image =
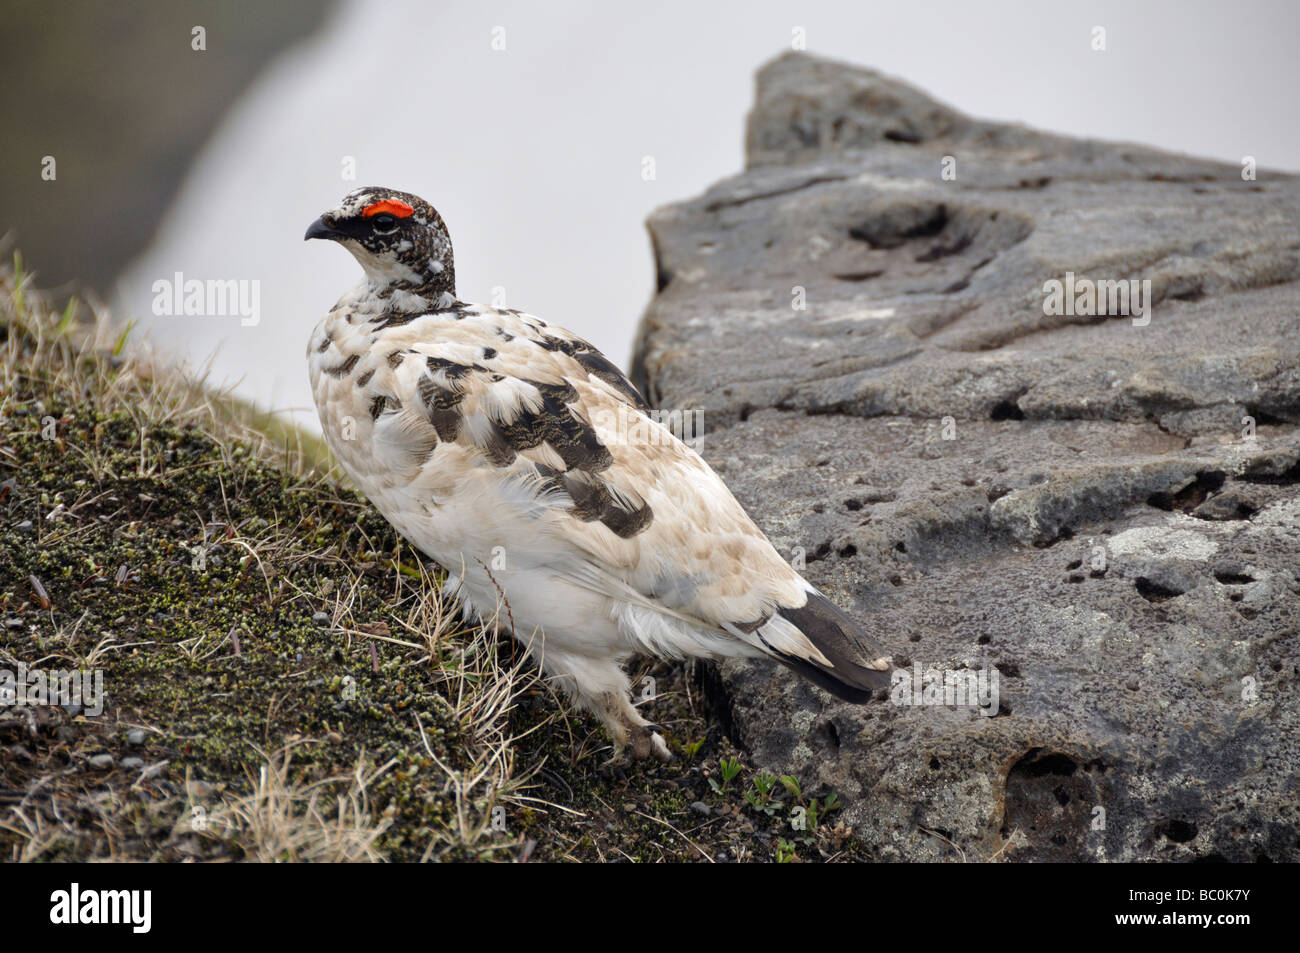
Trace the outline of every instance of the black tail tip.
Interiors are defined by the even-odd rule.
[[[872,700],[876,693],[890,688],[893,668],[882,671],[857,667],[851,672],[843,672],[847,678],[841,678],[839,670],[830,670],[803,659],[780,656],[779,661],[785,666],[841,700],[856,704],[864,704]]]
[[[780,614],[799,629],[829,662],[829,666],[803,658],[783,655],[777,656],[783,664],[837,697],[856,704],[866,703],[879,691],[890,687],[893,669],[883,650],[847,615],[823,595],[814,591],[809,593],[807,604],[796,609],[780,608]]]

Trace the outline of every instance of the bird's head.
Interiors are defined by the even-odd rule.
[[[338,242],[350,251],[364,269],[368,278],[377,289],[408,291],[424,297],[435,297],[445,292],[455,295],[454,263],[451,241],[443,219],[434,208],[416,195],[380,187],[364,187],[349,193],[337,207],[323,214],[309,226],[304,240],[320,238]]]

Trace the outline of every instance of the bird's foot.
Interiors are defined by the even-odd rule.
[[[673,757],[658,725],[645,721],[624,696],[607,700],[607,704],[598,711],[614,743],[615,752],[612,763],[628,757],[638,760],[653,757],[662,762],[670,762]]]
[[[669,762],[674,759],[657,725],[649,724],[630,727],[628,734],[627,749],[635,759],[643,759],[652,756],[662,762]]]

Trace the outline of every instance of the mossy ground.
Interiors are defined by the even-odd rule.
[[[278,448],[247,425],[234,405],[190,382],[124,357],[74,320],[53,314],[10,272],[0,293],[0,343],[5,355],[0,403],[0,668],[101,669],[107,696],[102,714],[54,706],[0,707],[0,858],[29,859],[748,860],[862,859],[826,807],[827,795],[753,774],[711,714],[692,667],[644,666],[659,688],[653,718],[665,727],[677,757],[673,764],[612,764],[605,734],[543,684],[511,638],[465,627],[438,601],[436,567],[427,566],[362,499],[310,466],[301,450]],[[812,809],[814,822],[797,831],[790,821]]]

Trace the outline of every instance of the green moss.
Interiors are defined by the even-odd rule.
[[[375,762],[398,758],[399,769],[380,778],[371,794],[377,801],[398,804],[398,817],[382,845],[396,860],[421,855],[420,830],[443,823],[453,804],[415,789],[419,774],[400,767],[424,763],[416,716],[439,755],[458,767],[461,729],[448,718],[448,706],[414,677],[403,654],[384,644],[377,673],[363,639],[348,647],[338,633],[311,621],[313,613],[331,609],[320,593],[332,557],[372,567],[360,570],[351,613],[355,622],[395,622],[404,607],[387,599],[393,587],[378,555],[398,549],[392,531],[360,501],[322,485],[292,481],[244,454],[234,469],[221,464],[213,442],[201,434],[158,426],[139,434],[132,421],[82,408],[61,425],[58,440],[46,441],[34,430],[8,433],[5,448],[24,463],[11,485],[6,518],[11,526],[30,519],[30,532],[6,531],[0,539],[0,593],[7,653],[30,664],[52,653],[103,669],[110,704],[102,718],[67,719],[79,738],[66,757],[92,746],[170,764],[170,775],[236,782],[256,755],[252,744],[270,752],[294,735],[337,738],[296,756],[296,770],[307,780],[347,772],[364,749]],[[257,526],[277,526],[303,542],[277,551],[269,586],[256,560],[232,539],[259,548]],[[157,727],[142,750],[130,751],[115,741],[130,723]],[[28,574],[40,579],[53,605],[46,612],[31,598]],[[93,446],[105,478],[92,480],[78,447]],[[52,522],[45,518],[59,504],[76,509]],[[355,685],[355,699],[345,699],[344,678]],[[116,584],[120,566],[128,573],[125,584]],[[239,655],[229,633],[237,631]]]

